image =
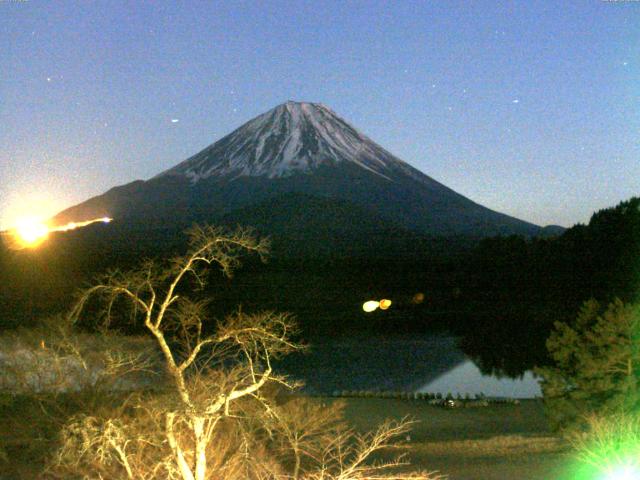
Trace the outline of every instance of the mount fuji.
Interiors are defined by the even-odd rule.
[[[360,132],[323,104],[288,101],[249,121],[223,138],[186,160],[146,181],[139,180],[113,189],[59,213],[52,221],[59,223],[109,216],[122,223],[144,229],[186,225],[199,222],[253,225],[265,233],[312,231],[329,239],[347,238],[353,229],[374,233],[400,231],[413,235],[445,236],[456,235],[479,237],[500,234],[538,235],[543,231],[541,227],[483,207],[426,175],[395,156]]]

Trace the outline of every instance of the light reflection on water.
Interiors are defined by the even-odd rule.
[[[311,347],[306,353],[294,354],[284,359],[279,365],[284,373],[303,381],[307,392],[329,394],[336,391],[394,391],[407,392],[448,393],[474,396],[483,392],[486,396],[520,398],[533,398],[541,394],[539,385],[531,373],[526,373],[521,380],[503,379],[483,375],[471,360],[459,349],[455,338],[447,335],[428,334],[415,336],[362,337],[311,343]]]
[[[472,397],[481,393],[487,396],[518,398],[532,398],[541,396],[541,391],[538,381],[531,372],[526,372],[521,379],[499,378],[492,376],[483,375],[477,366],[472,361],[468,360],[419,388],[417,392],[451,394],[455,396],[468,394]]]

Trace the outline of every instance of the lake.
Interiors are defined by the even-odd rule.
[[[444,335],[434,335],[387,337],[360,337],[312,343],[306,353],[292,355],[279,363],[280,370],[303,381],[307,392],[314,394],[330,394],[337,391],[352,391],[356,390],[424,392],[471,396],[482,393],[488,396],[503,396],[515,398],[532,398],[542,395],[537,381],[529,371],[520,379],[499,378],[483,374],[459,348],[455,337]]]
[[[463,396],[468,395],[472,397],[481,394],[491,397],[528,398],[541,397],[541,390],[538,381],[531,372],[527,372],[520,378],[513,379],[505,377],[501,378],[490,375],[484,375],[476,365],[469,359],[460,364],[436,379],[427,383],[416,391],[417,392],[451,394],[455,396],[459,395]]]

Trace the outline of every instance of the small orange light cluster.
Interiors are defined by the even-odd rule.
[[[379,301],[372,300],[365,302],[362,307],[365,312],[369,313],[374,311],[379,308],[381,310],[386,310],[392,305],[392,301],[388,299],[383,299]]]

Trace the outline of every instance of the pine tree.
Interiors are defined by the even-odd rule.
[[[640,406],[640,305],[626,304],[617,299],[605,309],[595,299],[584,303],[573,326],[562,322],[556,322],[555,328],[547,342],[547,348],[555,366],[536,369],[536,373],[542,377],[541,385],[547,412],[553,427],[559,430],[569,430],[584,427],[584,418],[592,413],[603,416],[624,414],[637,411]]]

